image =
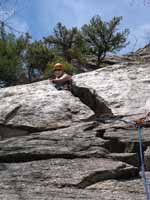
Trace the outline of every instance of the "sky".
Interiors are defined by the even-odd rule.
[[[120,31],[124,30],[125,28],[129,28],[130,32],[128,39],[130,43],[128,46],[120,51],[119,54],[125,54],[143,47],[150,42],[150,0],[0,0],[0,20],[5,20],[8,25],[21,32],[29,32],[32,36],[33,40],[38,40],[49,35],[53,34],[53,29],[58,22],[61,22],[69,28],[76,26],[79,28],[86,23],[89,23],[90,19],[95,15],[100,15],[103,21],[109,22],[113,16],[123,16],[123,19],[118,27]]]

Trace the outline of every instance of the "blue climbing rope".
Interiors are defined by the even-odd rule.
[[[146,196],[146,200],[150,200],[149,192],[150,188],[150,184],[148,189],[148,186],[147,181],[145,173],[144,161],[143,156],[142,140],[142,126],[139,125],[137,126],[138,130],[138,137],[139,149],[139,153],[141,165],[141,172],[144,184],[144,188]],[[130,124],[135,126],[137,124],[134,122],[130,122],[122,119],[122,117],[118,116],[120,117],[111,117],[101,118],[97,118],[97,121],[101,122],[105,122],[106,124],[107,120],[115,121],[119,120],[117,121],[121,121],[125,123]]]
[[[138,126],[138,139],[139,145],[140,157],[141,167],[141,171],[143,179],[145,192],[146,196],[146,200],[149,200],[149,194],[147,182],[145,174],[144,160],[143,157],[142,142],[142,133],[141,135],[142,131],[142,127],[140,126]]]

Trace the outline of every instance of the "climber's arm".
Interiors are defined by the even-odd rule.
[[[58,79],[53,79],[52,82],[55,83],[62,83],[62,84],[66,82],[67,81],[71,80],[71,76],[69,75],[64,75],[64,76]]]

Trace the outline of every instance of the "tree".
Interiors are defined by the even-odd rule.
[[[26,44],[28,39],[28,35],[24,36],[21,36],[17,38],[16,37],[14,34],[10,33],[6,33],[3,24],[0,27],[0,81],[3,81],[6,85],[10,85],[15,84],[18,79],[20,75],[23,70],[22,65],[23,67],[24,50],[25,52]]]
[[[129,33],[129,30],[127,29],[123,30],[125,31],[119,32],[118,33],[117,28],[120,23],[120,22],[122,19],[122,17],[113,17],[111,21],[109,22],[103,22],[98,14],[97,16],[92,17],[89,24],[85,24],[82,28],[82,33],[86,43],[87,48],[89,49],[91,54],[93,54],[97,56],[97,60],[98,66],[99,66],[101,62],[105,57],[107,52],[115,52],[126,46],[129,43],[126,43],[127,37]]]
[[[35,41],[28,45],[26,56],[26,58],[28,73],[29,80],[31,83],[32,77],[33,75],[34,77],[34,73],[35,69],[37,70],[40,75],[43,75],[45,70],[48,63],[49,62],[52,60],[53,56],[52,51],[45,45],[43,41]]]
[[[72,58],[78,58],[81,56],[81,52],[83,51],[85,47],[84,45],[84,41],[80,32],[76,27],[70,28],[72,29],[67,29],[66,26],[65,26],[60,23],[58,23],[54,29],[54,35],[48,36],[50,37],[45,38],[45,40],[48,44],[53,45],[57,48],[60,54],[61,55],[69,62],[70,62]]]

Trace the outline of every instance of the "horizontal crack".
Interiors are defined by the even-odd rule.
[[[19,154],[15,154],[3,156],[0,156],[0,163],[18,163],[27,162],[41,160],[56,159],[54,158],[59,159],[57,158],[72,159],[78,158],[80,157],[73,154],[45,154],[41,155],[43,154],[37,154],[21,153]]]
[[[44,131],[52,131],[65,128],[69,127],[69,125],[64,125],[60,127],[54,128],[37,128],[26,126],[21,126],[23,125],[18,126],[8,125],[0,124],[0,140],[2,140],[13,137],[25,136],[30,134]]]
[[[50,154],[52,153],[48,154],[43,154],[27,153],[15,153],[13,154],[8,155],[0,156],[0,163],[20,163],[34,161],[42,160],[55,159],[73,159],[80,158],[85,159],[83,158],[87,159],[93,157],[91,158],[96,157],[92,155],[94,154],[85,155],[81,155],[77,153],[72,153],[68,154],[70,153]]]
[[[123,176],[124,180],[130,179],[132,177],[138,177],[139,175],[139,173],[138,168],[134,168],[133,170],[131,169],[119,169],[118,167],[118,169],[111,171],[106,171],[108,170],[99,172],[98,171],[93,173],[94,174],[91,174],[83,179],[76,187],[80,189],[83,189],[98,182],[110,179],[115,179],[117,180],[122,179]]]

